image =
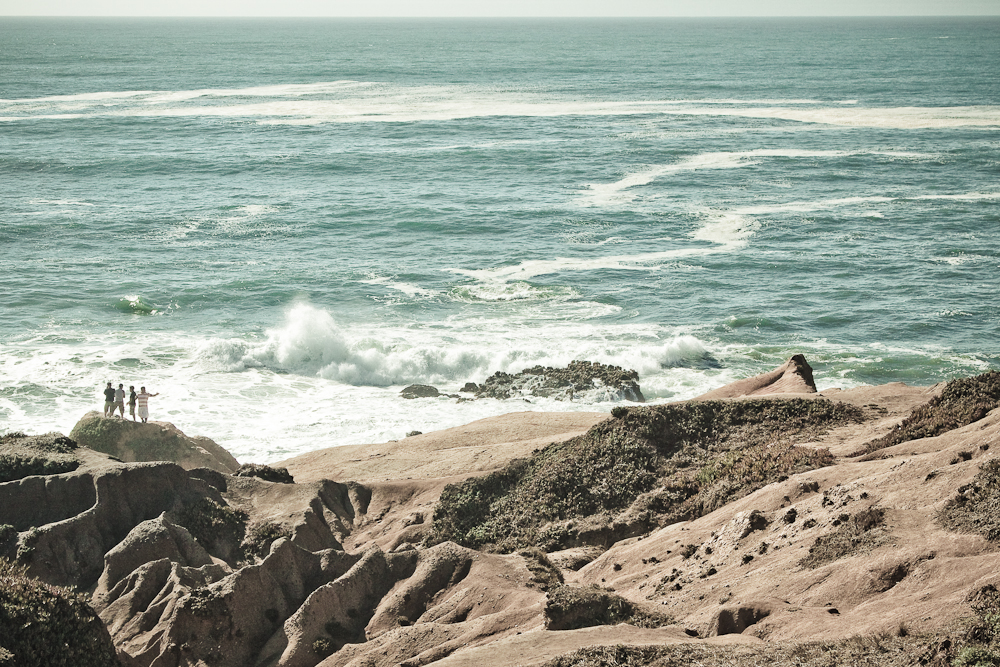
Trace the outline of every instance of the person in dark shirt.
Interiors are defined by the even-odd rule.
[[[111,382],[108,382],[104,392],[105,399],[104,416],[108,417],[112,416],[115,406],[115,391]]]
[[[136,407],[137,395],[134,386],[130,386],[130,394],[128,403],[131,417],[133,421],[136,421]]]

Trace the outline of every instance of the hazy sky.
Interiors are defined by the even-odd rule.
[[[332,17],[493,16],[845,16],[938,15],[1000,15],[1000,0],[478,0],[139,0],[0,0],[0,16],[328,16]]]

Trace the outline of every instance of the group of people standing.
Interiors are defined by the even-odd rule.
[[[119,419],[124,419],[125,400],[125,392],[123,384],[119,384],[117,390],[112,386],[112,382],[108,382],[104,392],[105,400],[104,417],[114,417],[116,410],[120,412]],[[157,393],[149,394],[144,387],[140,387],[140,392],[136,393],[134,386],[129,386],[129,411],[133,421],[136,421],[136,407],[138,407],[138,415],[142,422],[147,422],[148,416],[148,398],[159,395]]]

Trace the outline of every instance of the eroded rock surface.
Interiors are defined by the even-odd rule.
[[[517,415],[412,438],[391,450],[346,448],[336,470],[370,471],[364,484],[322,478],[322,460],[289,468],[298,484],[283,476],[234,476],[204,467],[189,470],[170,462],[123,463],[96,451],[48,438],[73,469],[52,468],[0,483],[0,550],[47,582],[78,585],[89,594],[125,664],[132,666],[371,667],[438,663],[452,667],[542,665],[547,660],[587,646],[664,646],[677,644],[763,646],[768,642],[838,640],[864,633],[934,632],[968,613],[970,594],[1000,585],[1000,557],[992,537],[941,523],[940,508],[960,506],[967,515],[995,505],[972,502],[992,490],[1000,441],[1000,410],[942,434],[877,449],[877,457],[855,455],[898,424],[931,394],[895,385],[824,393],[857,407],[859,418],[781,436],[802,450],[836,450],[816,468],[788,473],[746,494],[723,489],[693,518],[658,526],[643,520],[682,490],[658,487],[640,496],[622,515],[646,530],[545,554],[537,545],[508,554],[431,540],[444,485],[490,474],[483,454],[459,459],[463,448],[515,448],[520,456],[543,455],[548,445],[577,437],[567,424],[532,425],[532,435],[493,432],[546,415]],[[739,422],[723,462],[756,466],[775,450],[778,431]],[[751,408],[807,419],[825,404],[802,396],[722,402],[732,420]],[[546,629],[546,610],[555,581],[561,582],[568,618],[584,618],[597,626],[562,630]],[[650,408],[619,407],[613,424],[593,429],[588,438],[612,437]],[[845,528],[859,526],[847,537],[866,548],[840,549]],[[706,481],[722,468],[686,466]],[[607,614],[583,607],[592,598],[606,600]],[[539,511],[541,500],[521,507],[524,521]],[[689,447],[714,445],[694,429]],[[421,452],[421,461],[404,467],[401,456]],[[639,609],[648,625],[619,613]],[[871,527],[860,519],[876,513],[883,519]],[[583,535],[588,522],[562,526]],[[714,414],[701,401],[694,413]],[[44,441],[30,450],[48,456]],[[655,423],[665,428],[678,427],[674,419]]]
[[[696,400],[709,400],[788,393],[816,393],[817,389],[813,377],[812,369],[802,354],[792,356],[785,364],[769,372],[734,382],[699,396]]]

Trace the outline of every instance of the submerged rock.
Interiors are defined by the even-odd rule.
[[[585,399],[589,402],[616,400],[626,400],[636,402],[646,402],[638,383],[638,372],[592,361],[572,361],[566,368],[557,368],[538,366],[526,369],[514,375],[498,371],[475,390],[477,398],[489,397],[503,399],[531,396],[553,398],[559,400]]]

